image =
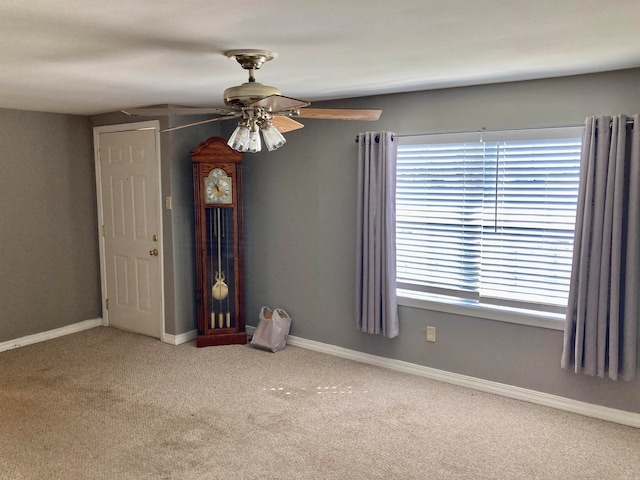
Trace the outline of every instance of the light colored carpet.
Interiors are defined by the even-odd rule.
[[[95,329],[0,354],[0,479],[45,479],[427,479],[640,479],[640,430],[374,367],[290,346],[275,354],[243,345],[196,349],[193,343],[173,347],[153,339],[107,328]]]

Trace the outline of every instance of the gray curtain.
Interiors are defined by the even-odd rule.
[[[621,378],[628,381],[635,377],[637,360],[639,279],[640,231],[640,114],[628,119],[624,114],[613,117],[605,116],[588,118],[583,138],[579,192],[574,245],[573,264],[564,335],[564,346],[561,363],[565,370],[573,364],[576,372],[614,379]]]
[[[395,206],[397,142],[391,132],[372,132],[358,134],[358,179],[356,277],[356,318],[358,330],[372,334],[381,334],[386,337],[393,338],[399,334],[396,288],[395,219]]]

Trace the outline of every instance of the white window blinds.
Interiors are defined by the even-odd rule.
[[[468,301],[556,312],[564,311],[568,294],[578,187],[582,128],[498,132],[471,135],[401,137],[398,154],[396,211],[397,215],[397,287],[464,299]]]

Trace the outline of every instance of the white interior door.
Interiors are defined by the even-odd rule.
[[[151,129],[105,132],[97,128],[97,140],[102,221],[103,249],[103,293],[105,297],[107,322],[110,326],[162,339],[164,326],[163,311],[162,258],[160,204],[160,166],[157,142],[158,129]]]

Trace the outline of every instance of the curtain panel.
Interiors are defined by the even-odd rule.
[[[358,135],[358,188],[357,211],[356,285],[355,303],[357,329],[361,331],[393,338],[399,334],[399,325],[397,313],[395,240],[396,240],[395,211],[397,142],[392,132],[366,132]]]
[[[637,364],[638,325],[638,300],[640,290],[640,115],[635,115],[629,119],[624,115],[613,116],[588,117],[583,137],[580,182],[575,232],[571,282],[567,310],[561,366],[567,370],[573,364],[576,372],[629,381],[635,377]]]

